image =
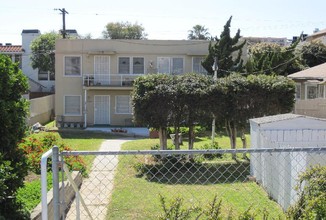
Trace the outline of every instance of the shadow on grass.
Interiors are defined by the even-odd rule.
[[[175,157],[166,157],[168,158],[161,159],[149,164],[142,163],[138,163],[135,167],[138,172],[137,177],[144,177],[147,181],[165,184],[174,184],[205,185],[221,183],[225,183],[244,182],[250,174],[250,163],[247,161],[232,161],[224,162],[200,163],[193,160],[189,160],[185,161],[178,159]]]
[[[62,138],[67,139],[108,139],[121,138],[121,136],[114,135],[110,133],[106,132],[94,131],[88,131],[80,129],[60,129],[59,128],[58,133]]]

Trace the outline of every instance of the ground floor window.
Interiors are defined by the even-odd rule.
[[[131,101],[130,96],[126,95],[118,95],[120,96],[116,96],[115,100],[116,110],[115,114],[131,114],[132,112]]]
[[[81,114],[81,96],[77,95],[67,95],[65,96],[64,97],[64,114],[67,115],[76,116],[80,116]]]

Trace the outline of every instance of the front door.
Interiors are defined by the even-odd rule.
[[[109,72],[110,74],[110,56],[95,56],[94,59],[94,84],[97,85],[109,85],[110,83]]]
[[[99,125],[109,125],[110,123],[110,96],[108,95],[95,95],[94,98],[94,124]]]

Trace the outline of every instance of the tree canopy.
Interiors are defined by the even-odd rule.
[[[105,39],[146,39],[147,34],[143,31],[145,31],[144,27],[140,24],[137,23],[133,24],[129,22],[109,22],[105,27],[105,29],[102,34]]]
[[[243,68],[243,61],[241,58],[242,53],[242,49],[246,42],[246,41],[239,43],[240,36],[240,32],[239,28],[234,38],[230,36],[230,30],[232,15],[226,23],[222,32],[220,38],[216,37],[210,42],[208,50],[209,54],[202,63],[203,67],[206,69],[209,74],[213,74],[213,70],[212,67],[214,63],[214,57],[217,57],[218,64],[217,77],[223,77],[229,75],[233,72],[242,72]]]
[[[53,75],[55,74],[55,57],[54,53],[55,47],[55,43],[56,39],[58,39],[62,38],[60,34],[54,32],[50,32],[50,33],[43,34],[33,40],[31,44],[32,55],[31,56],[31,64],[33,69],[37,69],[48,72]]]
[[[292,73],[299,71],[303,68],[300,58],[296,53],[296,48],[299,42],[299,40],[286,47],[274,43],[270,43],[264,42],[255,44],[249,47],[249,58],[246,65],[247,73],[250,74],[281,75],[286,76]]]
[[[206,40],[210,39],[210,33],[209,33],[207,28],[204,26],[198,24],[194,26],[193,26],[191,30],[187,31],[189,32],[188,36],[188,40]]]
[[[312,67],[326,62],[326,45],[319,41],[312,41],[312,42],[304,44],[301,49],[300,51],[302,55],[301,55],[304,62],[307,66]]]
[[[28,82],[26,77],[19,68],[17,63],[14,64],[8,56],[0,54],[0,136],[0,219],[20,219],[18,210],[18,206],[15,199],[15,194],[18,188],[22,186],[24,178],[27,174],[27,166],[25,158],[22,151],[18,149],[17,144],[22,138],[24,134],[26,126],[25,126],[28,109],[28,104],[26,100],[22,98],[22,95],[26,93],[28,88]]]
[[[295,90],[293,81],[283,76],[251,75],[246,77],[239,74],[231,74],[230,76],[221,78],[214,82],[212,77],[205,76],[197,74],[188,74],[175,76],[160,74],[154,74],[137,78],[134,84],[133,97],[134,119],[138,123],[161,130],[165,130],[169,126],[175,126],[176,136],[181,125],[190,127],[189,134],[190,140],[194,139],[190,129],[194,124],[214,115],[217,117],[217,120],[225,125],[229,134],[232,148],[235,148],[235,138],[237,134],[237,128],[240,129],[244,128],[250,118],[289,112],[292,110],[294,103],[294,94]],[[189,148],[192,148],[190,141]]]

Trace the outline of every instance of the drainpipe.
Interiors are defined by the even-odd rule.
[[[87,91],[85,88],[84,95],[84,128],[88,127],[87,126]]]

